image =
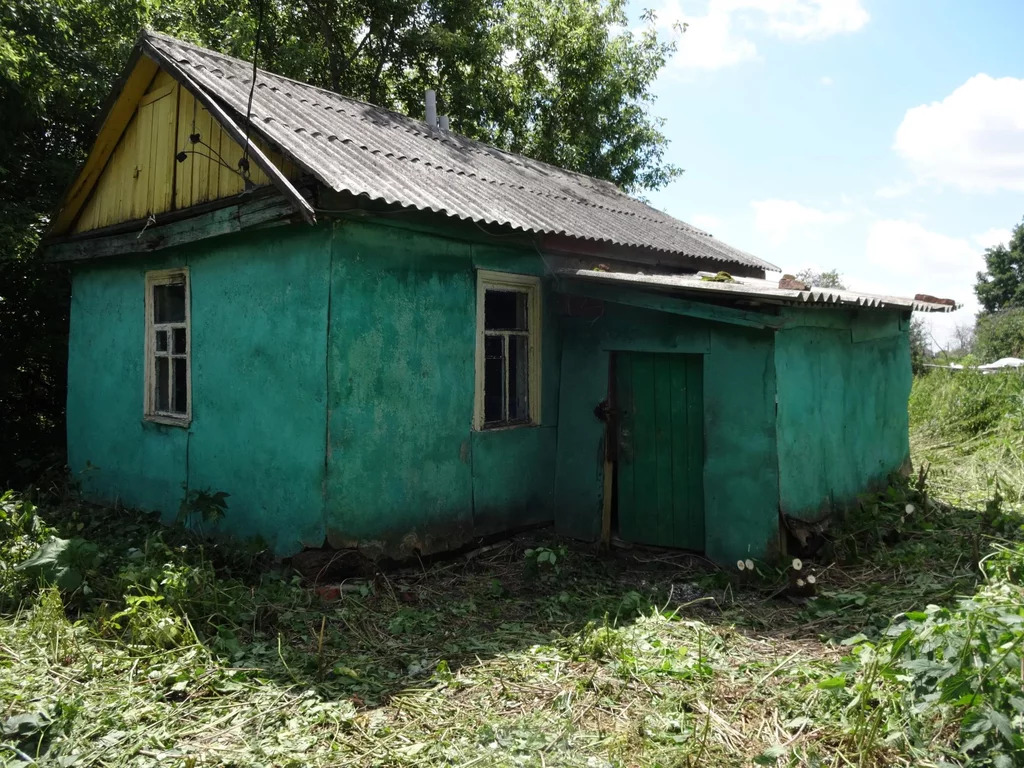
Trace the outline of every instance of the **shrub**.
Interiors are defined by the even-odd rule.
[[[976,328],[975,353],[983,362],[991,362],[1004,357],[1024,357],[1024,308],[1012,308],[996,312],[979,315]]]

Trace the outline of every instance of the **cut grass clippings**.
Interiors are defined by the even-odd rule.
[[[1002,414],[958,430],[942,447],[942,426],[914,420],[914,453],[932,463],[926,483],[895,486],[852,512],[820,562],[726,572],[683,554],[640,550],[603,556],[552,538],[524,537],[420,567],[352,580],[320,593],[293,572],[126,511],[105,511],[68,499],[37,509],[11,493],[0,504],[0,763],[93,766],[657,766],[750,765],[895,766],[1020,765],[1022,577],[1018,471],[986,430],[1012,441],[1012,407]],[[31,567],[16,570],[49,541],[52,548]],[[931,399],[953,396],[928,379]],[[63,582],[64,589],[36,587],[38,579]],[[985,453],[985,467],[971,468],[970,457]]]

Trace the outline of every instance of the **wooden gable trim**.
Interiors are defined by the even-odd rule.
[[[82,261],[106,257],[147,253],[204,239],[269,225],[287,223],[295,217],[295,205],[277,192],[250,198],[244,202],[209,209],[209,204],[182,211],[173,221],[149,226],[141,221],[133,222],[133,231],[97,236],[68,238],[61,241],[52,241],[45,247],[48,260],[56,262]],[[127,225],[116,225],[119,230]]]
[[[166,57],[149,44],[143,31],[121,79],[121,84],[108,99],[105,114],[90,152],[75,178],[64,194],[49,231],[48,240],[66,235],[79,217],[116,149],[153,80],[162,68],[204,106],[230,136],[243,146],[246,140],[244,132],[215,100],[182,71],[176,63]],[[315,211],[281,171],[254,142],[249,141],[249,154],[275,187],[290,201],[307,222],[315,224]]]
[[[136,52],[131,59],[121,87],[106,113],[96,138],[84,164],[64,196],[62,204],[55,216],[51,229],[51,234],[60,235],[68,231],[83,208],[129,124],[139,103],[159,70],[157,62]]]
[[[196,98],[222,126],[236,142],[244,146],[246,142],[246,134],[229,116],[219,103],[194,81],[171,59],[170,59],[144,39],[143,47],[147,55],[151,57],[169,74]],[[271,181],[296,208],[306,221],[311,224],[315,223],[316,218],[314,210],[276,165],[271,162],[257,145],[250,140],[248,144],[250,155]]]

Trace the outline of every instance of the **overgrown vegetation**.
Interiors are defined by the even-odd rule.
[[[68,498],[33,506],[29,499],[8,492],[0,501],[0,760],[67,765],[575,765],[1008,766],[1024,764],[1021,646],[1024,641],[1024,537],[1020,518],[1022,380],[1013,375],[986,376],[938,371],[917,381],[911,403],[915,451],[932,469],[862,501],[816,563],[743,563],[743,569],[718,570],[680,553],[638,552],[599,557],[564,541],[520,539],[405,570],[314,587],[285,567],[271,567],[264,553],[228,549],[127,510],[103,511]],[[188,508],[202,516],[198,496]]]
[[[979,508],[998,497],[1016,506],[1024,499],[1024,375],[1012,370],[997,374],[982,374],[972,370],[956,371],[936,370],[916,380],[909,403],[910,417],[914,428],[915,448],[918,458],[934,462],[929,481],[938,495],[955,504]]]

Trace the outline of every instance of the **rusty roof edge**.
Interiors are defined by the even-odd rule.
[[[660,288],[723,294],[738,297],[757,298],[786,303],[821,306],[844,307],[858,307],[872,309],[911,309],[916,311],[949,313],[960,306],[921,301],[908,297],[888,296],[844,290],[811,288],[807,290],[784,289],[776,287],[751,285],[750,282],[769,282],[755,278],[734,278],[734,282],[719,282],[702,279],[696,275],[672,275],[612,272],[592,269],[565,269],[557,271],[560,276],[610,282],[647,285]]]

